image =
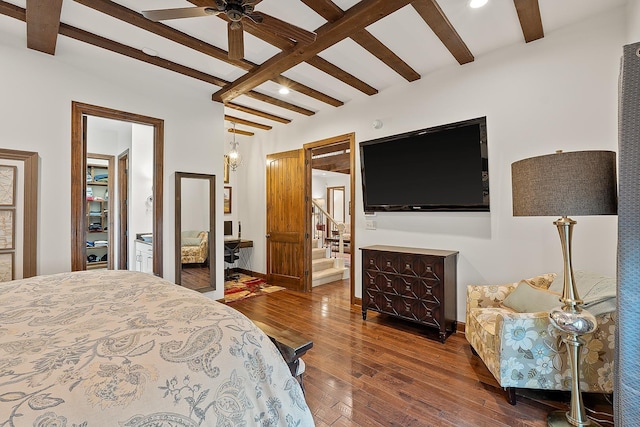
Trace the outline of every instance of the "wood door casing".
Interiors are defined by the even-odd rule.
[[[129,150],[127,149],[118,156],[118,208],[118,215],[119,219],[118,224],[118,269],[123,270],[128,270],[129,258],[129,240],[128,221],[128,206],[129,180],[128,176]]]
[[[164,121],[160,119],[72,101],[71,144],[71,271],[84,270],[86,259],[85,255],[86,249],[85,223],[86,191],[86,160],[87,148],[82,134],[87,130],[83,123],[83,116],[88,115],[153,126],[153,209],[152,219],[153,247],[153,271],[155,275],[163,277],[163,208],[164,148]]]
[[[267,278],[269,282],[281,284],[289,289],[301,291],[309,289],[309,276],[305,261],[308,251],[306,242],[309,217],[305,213],[306,182],[305,167],[305,149],[284,152],[267,155],[266,187],[266,226],[267,236],[266,240]]]

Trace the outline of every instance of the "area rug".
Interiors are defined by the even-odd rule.
[[[237,281],[233,280],[225,282],[225,286],[224,297],[225,303],[233,303],[245,299],[271,293],[285,289],[284,287],[268,285],[266,281],[263,279],[241,274],[239,279]]]

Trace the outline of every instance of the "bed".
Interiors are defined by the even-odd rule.
[[[173,426],[313,426],[314,422],[299,385],[270,339],[247,318],[235,310],[195,292],[148,274],[128,271],[89,271],[57,274],[7,282],[0,285],[0,426],[90,426],[107,425],[128,427]]]
[[[209,253],[208,246],[208,232],[204,231],[183,231],[181,234],[181,260],[182,264],[203,263],[207,261]]]

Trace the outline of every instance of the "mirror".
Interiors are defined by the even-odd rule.
[[[206,292],[215,290],[215,258],[215,175],[180,172],[176,172],[175,183],[175,283],[200,292]]]

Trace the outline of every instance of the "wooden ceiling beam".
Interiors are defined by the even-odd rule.
[[[218,86],[223,87],[231,83],[224,80],[208,74],[159,57],[150,56],[137,49],[60,22],[58,33],[60,34],[113,52],[190,77]],[[255,91],[251,91],[244,94],[246,96],[296,112],[309,116],[315,114],[315,112]],[[0,13],[25,21],[26,21],[26,11],[22,8],[16,7],[0,0]]]
[[[224,117],[225,120],[238,124],[242,124],[248,126],[255,127],[264,130],[271,130],[272,126],[262,124],[237,117],[226,115]]]
[[[322,147],[313,148],[312,155],[314,157],[320,155],[325,155],[331,153],[335,153],[339,154],[347,152],[350,148],[350,141],[345,141],[336,144],[326,145],[320,146]]]
[[[372,54],[381,61],[409,82],[415,81],[421,78],[420,74],[413,69],[390,49],[366,30],[363,30],[353,33],[350,38]]]
[[[378,93],[378,90],[347,72],[343,70],[321,57],[316,55],[305,62],[318,69],[352,87],[368,95],[374,95]]]
[[[514,0],[514,4],[518,15],[524,38],[527,43],[540,39],[544,37],[544,33],[538,0]]]
[[[362,0],[347,11],[341,19],[332,23],[327,23],[317,29],[317,40],[305,46],[298,46],[288,51],[281,52],[263,63],[257,70],[251,71],[214,94],[214,99],[228,101],[237,97],[302,62],[306,61],[327,48],[350,36],[353,32],[363,29],[382,18],[409,4],[412,0]]]
[[[51,55],[55,55],[56,46],[58,31],[60,24],[60,17],[62,5],[62,0],[26,0],[27,47]]]
[[[0,14],[7,16],[26,22],[26,10],[21,7],[0,0]]]
[[[337,99],[329,96],[313,89],[300,83],[294,81],[284,76],[280,75],[270,80],[280,85],[288,88],[297,92],[304,94],[313,98],[324,102],[335,107],[343,106],[345,103]]]
[[[421,76],[399,57],[386,46],[365,29],[353,33],[350,38],[358,44],[408,81],[412,82],[419,79]],[[344,16],[344,12],[330,0],[300,0],[305,4],[329,22],[334,22],[340,19]]]
[[[312,159],[311,164],[313,169],[318,169],[336,172],[338,172],[350,169],[350,155],[351,154],[347,153],[337,155],[315,158]]]
[[[448,19],[435,0],[415,0],[412,4],[413,7],[432,30],[454,57],[461,65],[474,61],[474,57],[464,42]]]
[[[283,37],[291,43],[300,45],[313,42],[316,38],[316,34],[266,14],[267,13],[255,11],[263,16],[263,22],[259,24],[254,23],[248,19],[242,21],[243,25],[247,31],[251,30],[251,33],[256,32],[258,37],[266,41],[273,39],[278,40]],[[187,0],[191,3],[200,7],[216,7],[215,1],[209,0]],[[220,14],[217,16],[228,21],[228,19],[225,14]],[[257,3],[253,2],[255,7]],[[292,39],[297,42],[293,43]]]
[[[377,89],[373,88],[345,71],[318,56],[314,56],[305,62],[337,78],[346,84],[368,95],[372,95],[378,93]],[[284,51],[292,49],[296,47],[296,43],[287,38],[262,29],[259,24],[254,24],[247,20],[243,25],[246,32]],[[208,0],[188,0],[193,4],[200,7],[205,7],[215,5],[215,2]],[[309,93],[300,92],[306,95],[317,98]],[[225,15],[217,15],[221,18],[227,20]]]
[[[76,2],[132,25],[160,36],[197,51],[238,67],[246,71],[253,69],[258,65],[244,59],[238,60],[230,60],[228,56],[228,52],[224,50],[195,38],[162,23],[152,21],[146,18],[141,14],[109,0],[75,0]]]
[[[228,130],[229,133],[232,133],[247,136],[254,136],[255,134],[253,132],[236,129],[230,128]]]
[[[311,116],[315,114],[315,112],[306,108],[295,105],[256,91],[252,90],[243,94],[245,96],[258,100],[269,103],[269,104],[278,106],[294,112],[308,116]],[[212,96],[212,100],[219,102],[220,101]]]
[[[252,108],[229,102],[224,104],[224,106],[229,108],[249,114],[264,118],[281,123],[288,124],[292,120],[278,116]]]
[[[246,71],[256,69],[258,65],[244,59],[233,60],[228,58],[228,53],[222,49],[216,47],[161,23],[152,21],[146,18],[141,14],[111,1],[105,0],[74,0],[79,3],[140,28],[220,60],[238,67]],[[295,81],[279,75],[274,81],[280,84],[287,85],[291,89],[315,99],[333,106],[342,106],[343,102]]]

